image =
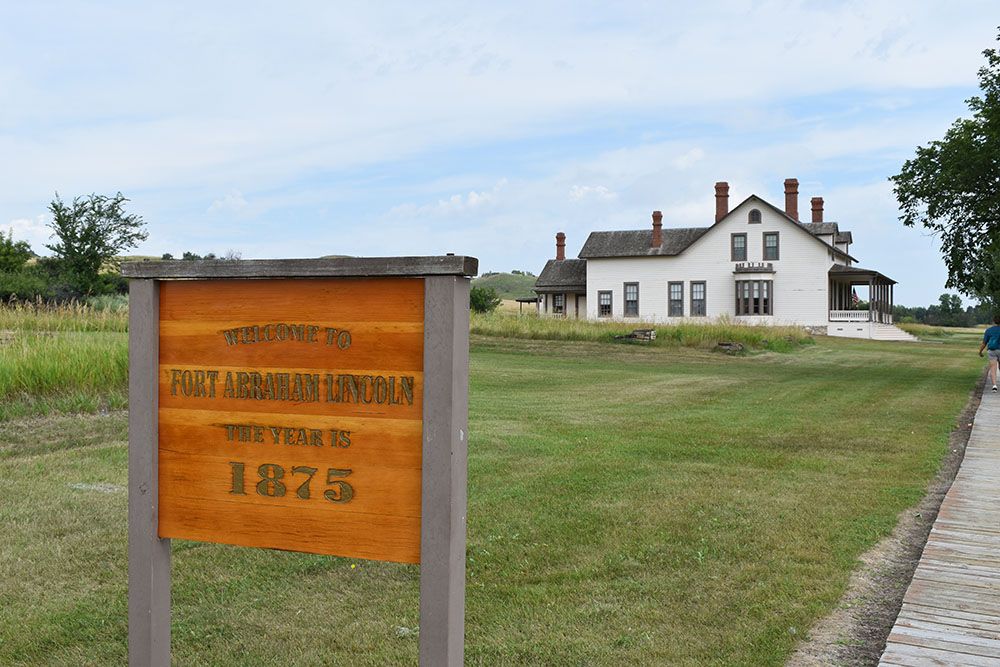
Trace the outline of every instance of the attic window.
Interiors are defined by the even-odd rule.
[[[757,224],[761,223],[761,214],[760,210],[756,209],[749,210],[748,219],[748,224]]]

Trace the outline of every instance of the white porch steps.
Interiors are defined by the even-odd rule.
[[[871,323],[871,338],[875,340],[900,341],[918,341],[916,337],[891,324],[875,323]]]

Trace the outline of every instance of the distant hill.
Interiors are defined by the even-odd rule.
[[[472,287],[492,287],[501,299],[514,299],[520,297],[529,297],[534,296],[532,289],[537,277],[531,273],[523,272],[516,273],[487,273],[472,280]]]

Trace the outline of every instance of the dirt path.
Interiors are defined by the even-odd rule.
[[[836,665],[877,665],[941,504],[962,462],[985,379],[985,375],[972,393],[949,438],[949,451],[923,499],[918,505],[903,512],[893,533],[860,557],[862,565],[852,576],[847,589],[836,610],[816,623],[787,663],[788,667],[806,667]]]

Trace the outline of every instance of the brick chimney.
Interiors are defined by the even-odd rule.
[[[556,260],[565,260],[565,241],[566,235],[562,232],[558,232],[556,235]]]
[[[662,215],[661,211],[656,210],[652,212],[653,227],[651,243],[651,247],[658,248],[662,245]]]
[[[798,211],[798,181],[794,178],[789,178],[784,181],[785,195],[785,213],[790,217],[797,221],[799,220]]]
[[[823,222],[823,214],[824,202],[822,197],[812,197],[811,201],[812,223],[819,223]]]
[[[716,182],[715,187],[716,209],[715,221],[718,222],[729,213],[729,186],[727,182]]]

